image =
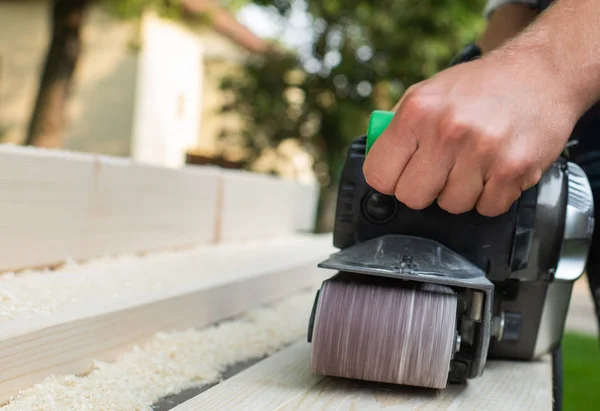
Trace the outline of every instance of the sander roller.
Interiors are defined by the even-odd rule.
[[[594,224],[593,199],[590,184],[583,170],[563,155],[543,174],[537,185],[525,191],[506,213],[496,217],[484,217],[475,210],[461,214],[450,214],[434,204],[420,211],[410,209],[391,196],[383,195],[367,185],[362,171],[364,159],[371,145],[387,126],[394,113],[378,111],[372,113],[367,134],[355,139],[348,150],[338,191],[333,238],[334,247],[340,250],[318,265],[337,272],[323,283],[316,296],[309,323],[308,340],[312,345],[312,370],[315,374],[441,389],[449,383],[460,383],[482,375],[487,358],[534,360],[558,347],[562,338],[573,284],[584,272]]]

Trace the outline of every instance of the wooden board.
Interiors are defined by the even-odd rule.
[[[295,197],[293,201],[294,209],[293,213],[294,221],[294,227],[295,231],[304,232],[311,232],[315,229],[317,214],[317,209],[319,197],[319,186],[315,183],[314,185],[306,184],[297,184],[296,182],[294,191]]]
[[[550,411],[552,407],[552,382],[551,365],[549,357],[535,363],[513,362],[490,362],[482,377],[470,381],[465,385],[455,385],[441,391],[370,383],[318,376],[310,373],[310,345],[303,340],[174,408],[173,411],[203,410],[325,410],[366,410],[439,411],[443,410],[484,411]]]
[[[201,250],[199,256],[189,252],[174,253],[168,258],[149,256],[140,258],[138,263],[129,259],[123,263],[123,269],[119,270],[119,261],[112,263],[114,272],[107,274],[104,270],[98,273],[107,283],[115,284],[114,289],[97,287],[96,295],[87,295],[74,302],[61,302],[54,313],[0,323],[0,401],[52,374],[63,373],[83,374],[89,371],[93,360],[112,361],[126,350],[149,339],[157,332],[204,326],[242,312],[258,304],[275,300],[305,287],[316,286],[332,273],[328,270],[318,269],[315,265],[332,251],[330,235],[285,237],[265,242],[216,246]],[[58,277],[59,272],[46,274],[58,278],[55,287],[78,286],[88,282],[85,273],[75,270],[67,276]],[[157,283],[147,284],[139,293],[131,284],[128,292],[124,294],[120,285],[148,276],[150,270],[158,270],[161,274]],[[114,299],[112,294],[120,294],[118,299]]]
[[[217,212],[217,170],[209,168],[183,168],[178,170],[147,166],[124,160],[106,157],[95,162],[96,176],[89,211],[84,222],[81,243],[80,255],[86,258],[92,256],[119,255],[136,252],[169,249],[210,243],[215,240],[215,216]]]
[[[210,167],[190,166],[178,169],[149,166],[119,158],[15,146],[1,145],[0,150],[0,229],[4,234],[0,240],[0,271],[59,264],[69,259],[84,260],[95,257],[173,249],[217,242],[257,238],[277,234],[313,230],[318,191],[313,187],[269,176],[239,171],[227,171]]]
[[[223,170],[223,193],[221,206],[222,214],[220,225],[220,241],[226,241],[269,236],[277,233],[297,231],[308,231],[313,229],[318,195],[315,187],[301,185],[290,180],[279,179],[269,175],[260,175],[233,170]]]
[[[216,169],[196,167],[178,170],[146,166],[115,158],[11,146],[0,146],[0,229],[4,234],[0,242],[0,271],[49,265],[69,259],[86,259],[97,256],[132,253],[210,243],[215,239],[215,218],[217,210],[218,173]]]

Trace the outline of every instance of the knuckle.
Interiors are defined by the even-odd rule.
[[[534,163],[531,158],[524,155],[520,155],[502,160],[500,163],[496,173],[501,180],[508,181],[522,180],[532,170]]]
[[[420,87],[416,87],[412,90],[408,91],[399,111],[402,121],[419,121],[428,116],[432,108],[431,104],[431,100],[426,94],[422,92]]]
[[[411,209],[416,210],[422,210],[428,207],[431,203],[431,201],[424,201],[420,199],[410,199],[412,200],[405,201],[404,204]]]
[[[543,170],[542,169],[538,167],[539,168],[533,168],[533,169],[529,171],[528,175],[524,178],[521,186],[521,190],[524,191],[532,187],[537,184],[540,180],[543,174]]]
[[[489,217],[496,217],[505,213],[508,211],[521,194],[519,187],[512,187],[509,186],[501,188],[498,186],[496,190],[485,193],[480,199],[476,207],[479,214]]]
[[[473,204],[469,204],[462,202],[453,201],[445,197],[440,197],[437,201],[440,208],[451,214],[461,214],[469,211],[473,208]]]
[[[414,210],[422,210],[428,207],[433,201],[428,199],[422,196],[417,196],[413,194],[406,194],[406,192],[397,190],[395,195],[399,202],[403,204],[407,207]]]
[[[364,173],[366,182],[368,186],[369,186],[380,193],[388,195],[392,194],[394,191],[394,181],[391,179],[382,178],[382,176],[375,172],[368,172],[368,171]]]
[[[415,96],[419,96],[423,94],[423,90],[424,88],[422,83],[416,83],[414,84],[413,84],[407,88],[404,94],[404,99],[408,100],[415,97]]]
[[[459,142],[465,139],[472,129],[472,123],[463,116],[459,115],[455,110],[449,109],[442,117],[440,121],[439,138],[442,143],[449,144]]]
[[[368,157],[363,165],[363,175],[368,186],[381,193],[389,195],[393,194],[396,181],[392,176],[383,174],[378,162]]]
[[[496,205],[477,204],[476,208],[478,213],[486,217],[496,217],[502,214],[508,210],[508,208],[505,209]]]
[[[476,141],[475,147],[474,151],[477,156],[481,158],[493,158],[498,152],[501,146],[502,136],[500,133],[492,132],[488,132],[480,134],[481,137]]]

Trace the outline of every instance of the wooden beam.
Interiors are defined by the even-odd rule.
[[[223,170],[223,179],[222,215],[220,231],[220,240],[225,241],[263,237],[283,232],[304,231],[310,231],[314,229],[314,222],[318,196],[318,189],[314,186],[302,185],[290,180],[281,179],[273,176],[249,173],[236,170]]]
[[[27,273],[3,283],[3,291],[23,290],[40,281],[38,287],[44,289],[46,295],[60,295],[61,299],[48,304],[50,312],[44,315],[15,314],[10,321],[0,321],[0,401],[40,381],[48,375],[64,373],[81,374],[89,372],[93,360],[112,361],[126,350],[149,339],[157,332],[204,326],[240,313],[256,305],[278,299],[306,287],[315,286],[331,275],[330,271],[317,268],[316,264],[332,252],[330,235],[313,236],[286,236],[266,241],[204,247],[196,250],[94,263],[36,277]],[[23,296],[22,305],[35,304],[36,294],[28,301]],[[73,298],[63,289],[73,289],[77,298]]]
[[[312,374],[310,370],[310,345],[304,341],[299,341],[291,347],[280,352],[176,407],[172,411],[203,410],[247,410],[251,409],[270,410],[336,410],[343,409],[400,411],[425,410],[548,411],[552,409],[552,368],[548,357],[538,362],[508,362],[494,361],[489,363],[483,377],[469,381],[467,385],[453,385],[442,391],[379,384],[324,377]]]
[[[320,192],[320,187],[315,183],[314,185],[308,184],[297,184],[296,182],[294,189],[295,197],[293,201],[294,209],[293,207],[294,225],[295,231],[304,232],[313,232],[316,226],[317,211]]]
[[[5,234],[0,241],[0,271],[56,264],[69,259],[79,260],[114,254],[123,254],[207,244],[214,241],[218,186],[218,170],[209,168],[193,167],[177,170],[140,165],[124,159],[22,147],[0,146],[0,229]]]
[[[291,181],[249,172],[221,170],[217,168],[195,166],[173,169],[146,165],[119,158],[61,151],[2,145],[0,149],[0,230],[5,234],[0,241],[0,271],[55,265],[70,259],[80,260],[109,255],[120,255],[186,247],[222,241],[233,241],[301,231],[312,231],[318,193],[317,188]]]

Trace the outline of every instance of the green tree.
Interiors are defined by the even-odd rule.
[[[63,146],[64,133],[65,111],[73,76],[80,56],[81,44],[81,32],[85,19],[86,10],[92,3],[101,3],[117,17],[126,18],[139,18],[145,9],[152,8],[158,11],[163,17],[180,18],[185,5],[183,0],[53,0],[50,5],[51,39],[46,55],[44,66],[41,73],[39,86],[26,137],[25,144],[45,147],[58,148]],[[235,0],[239,3],[243,0]]]
[[[54,0],[51,9],[52,35],[41,76],[40,83],[26,138],[26,144],[48,147],[56,147],[61,145],[64,126],[64,114],[67,98],[71,85],[72,77],[79,57],[81,45],[80,33],[85,10],[92,0]]]
[[[302,53],[280,51],[270,56],[248,62],[242,75],[223,80],[222,88],[228,92],[230,100],[223,110],[241,113],[246,124],[242,134],[222,133],[222,139],[243,143],[248,149],[250,157],[258,157],[263,150],[274,147],[285,138],[298,138],[317,160],[315,167],[323,187],[322,207],[333,198],[348,144],[356,137],[364,133],[370,112],[375,109],[390,109],[407,87],[432,75],[447,65],[452,56],[464,45],[474,40],[482,25],[483,0],[356,0],[352,1],[330,0],[254,0],[255,4],[276,9],[284,20],[289,18],[294,6],[303,5],[311,20],[313,38]],[[330,221],[321,221],[321,229],[330,229]]]

